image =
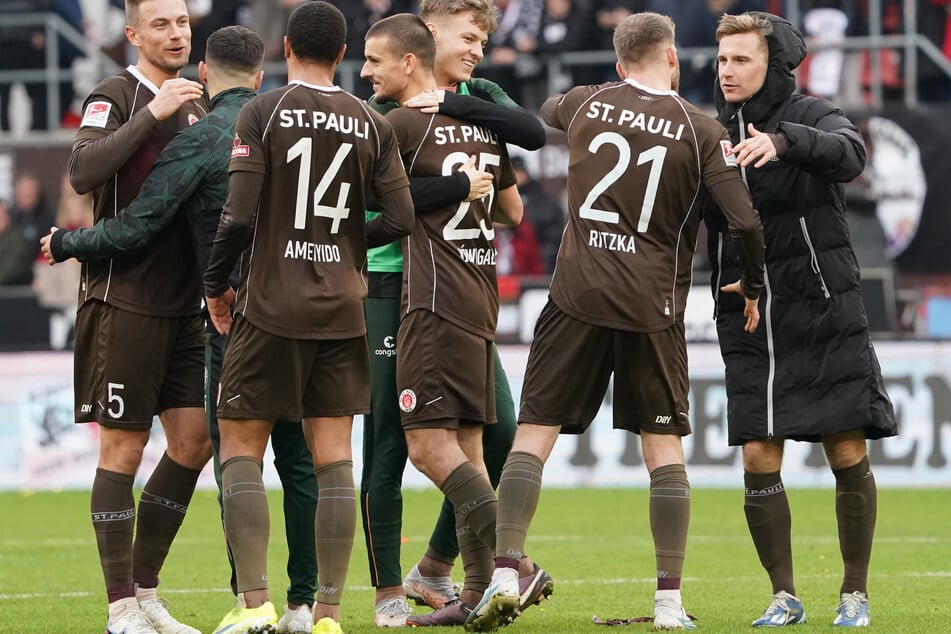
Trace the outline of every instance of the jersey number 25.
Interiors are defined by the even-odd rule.
[[[460,203],[456,212],[447,223],[443,230],[443,238],[448,241],[453,240],[471,240],[479,237],[480,231],[490,241],[494,239],[494,229],[486,224],[487,219],[491,224],[490,218],[479,218],[479,227],[464,229],[459,228],[470,207],[470,202],[465,201]],[[456,167],[465,163],[470,158],[463,152],[451,152],[444,160],[442,166],[442,176],[451,175]],[[478,167],[479,171],[485,171],[489,165],[497,166],[501,165],[501,157],[495,154],[483,152],[479,154]],[[485,205],[486,210],[490,215],[495,195],[494,187],[489,192]]]

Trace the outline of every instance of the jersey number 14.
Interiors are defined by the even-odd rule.
[[[335,155],[313,192],[314,208],[313,213],[314,217],[324,217],[332,219],[330,234],[335,234],[339,232],[340,221],[348,219],[350,210],[346,205],[351,186],[350,182],[341,182],[336,204],[326,205],[321,203],[343,164],[353,147],[352,143],[344,143],[339,146]],[[296,199],[294,229],[304,229],[306,225],[307,207],[311,171],[313,139],[309,137],[303,137],[287,151],[287,164],[300,158]]]

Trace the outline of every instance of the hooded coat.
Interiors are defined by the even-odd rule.
[[[766,286],[759,300],[760,326],[754,334],[744,333],[743,298],[738,294],[720,292],[719,287],[740,279],[741,274],[722,212],[709,200],[704,212],[708,230],[708,253],[713,268],[711,285],[715,300],[718,338],[726,369],[729,443],[737,446],[749,440],[778,437],[816,442],[824,435],[862,428],[869,440],[899,433],[893,409],[885,391],[880,369],[869,335],[867,318],[860,292],[858,263],[850,242],[842,184],[856,178],[865,167],[866,153],[862,136],[841,110],[826,100],[795,94],[794,70],[807,54],[802,34],[786,20],[769,14],[759,14],[773,22],[773,32],[766,37],[770,56],[766,78],[761,90],[741,105],[725,103],[718,80],[714,94],[719,118],[735,144],[747,137],[747,124],[752,123],[761,132],[784,135],[789,150],[761,168],[742,168],[743,176],[762,221],[766,245]]]

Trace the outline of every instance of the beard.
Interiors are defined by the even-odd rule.
[[[183,68],[187,66],[191,48],[190,43],[185,46],[185,53],[181,58],[175,59],[167,59],[163,54],[156,55],[143,51],[142,56],[152,65],[164,72],[170,74],[176,74]]]

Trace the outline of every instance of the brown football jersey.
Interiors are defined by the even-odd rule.
[[[409,185],[393,132],[382,116],[371,110],[365,102],[336,87],[320,87],[294,81],[288,86],[259,95],[242,108],[237,122],[230,171],[263,173],[265,179],[249,248],[242,258],[242,277],[234,308],[257,327],[276,335],[299,339],[339,339],[357,337],[366,332],[362,300],[366,297],[366,187],[380,195]]]
[[[411,108],[397,108],[386,115],[397,135],[404,164],[410,176],[445,176],[453,173],[472,156],[476,156],[476,167],[494,175],[493,188],[488,197],[477,201],[456,203],[440,209],[418,213],[415,229],[403,242],[404,268],[402,302],[402,315],[417,309],[429,310],[466,331],[494,341],[498,312],[498,291],[492,215],[498,192],[515,184],[515,176],[505,146],[496,135],[482,127],[438,114],[425,114]]]
[[[698,198],[702,188],[739,176],[725,129],[717,122],[673,92],[653,90],[630,80],[595,86],[580,86],[542,107],[546,123],[567,132],[569,144],[568,194],[569,214],[551,285],[550,295],[559,308],[572,317],[595,325],[640,332],[660,331],[682,320],[692,272],[692,262],[700,219]]]
[[[94,89],[84,104],[82,124],[76,136],[70,161],[71,176],[93,182],[95,222],[112,217],[134,200],[161,150],[182,129],[198,121],[206,112],[204,100],[189,101],[182,105],[175,115],[158,123],[150,113],[144,111],[159,89],[133,66],[105,79]],[[196,314],[201,310],[201,279],[186,219],[180,213],[159,233],[148,248],[120,257],[83,262],[79,299],[80,304],[90,299],[98,299],[130,312],[161,317],[177,317]]]

